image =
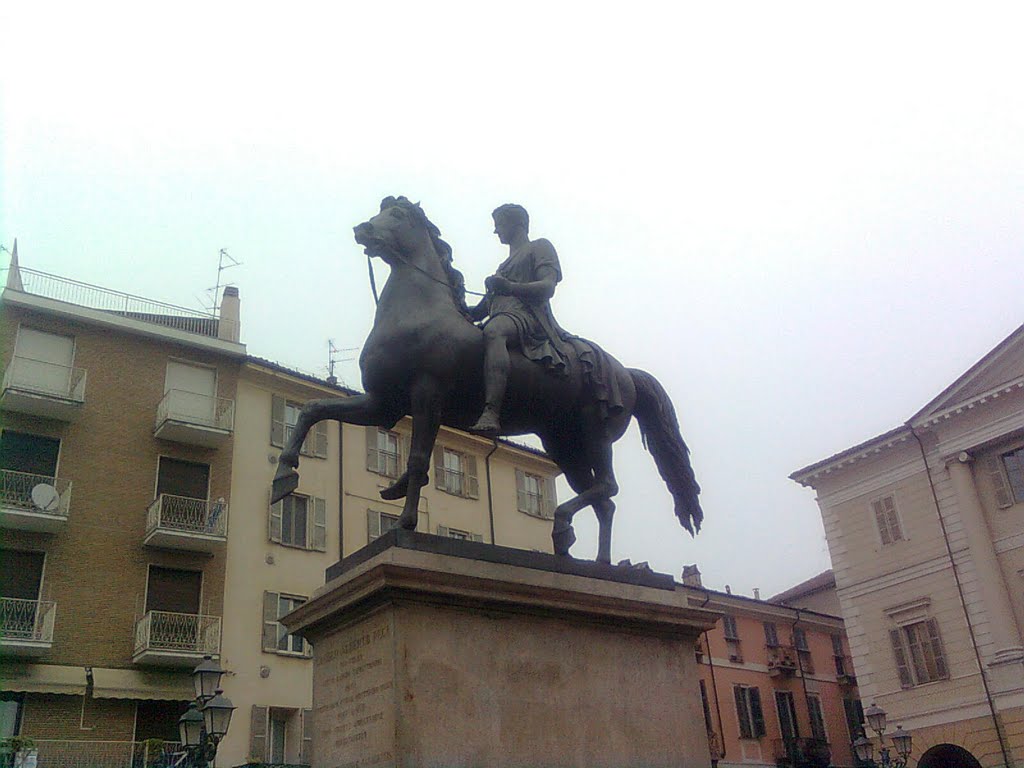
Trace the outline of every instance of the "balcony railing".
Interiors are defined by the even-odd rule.
[[[773,646],[768,646],[768,664],[769,672],[774,675],[790,675],[795,673],[798,669],[798,655],[795,647],[787,645],[775,645]]]
[[[219,655],[221,628],[221,617],[160,611],[150,611],[136,624],[135,661],[159,663],[168,663],[175,659],[186,661],[194,656]]]
[[[212,545],[221,542],[226,538],[228,506],[223,500],[211,501],[168,494],[161,494],[148,506],[146,533],[144,543],[155,546],[161,546],[198,551],[213,551]]]
[[[39,768],[167,768],[185,764],[177,762],[184,752],[178,742],[162,742],[158,746],[153,742],[33,739]],[[0,768],[15,768],[14,755],[0,752]]]
[[[8,410],[51,418],[70,420],[77,417],[85,400],[87,375],[85,369],[67,366],[23,356],[15,355],[5,370],[2,385],[2,407]]]
[[[823,739],[809,738],[795,738],[791,739],[775,739],[773,743],[774,749],[774,758],[778,764],[792,768],[828,768],[831,761],[830,745]]]
[[[53,525],[58,526],[68,518],[70,505],[72,483],[64,478],[0,469],[0,526],[29,530],[50,530]]]
[[[2,597],[0,601],[0,638],[6,648],[12,645],[25,644],[48,647],[52,643],[56,612],[56,602]]]
[[[194,445],[213,448],[224,442],[233,430],[234,414],[234,400],[172,388],[166,392],[157,409],[154,433],[158,438]]]

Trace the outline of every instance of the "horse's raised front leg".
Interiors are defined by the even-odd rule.
[[[408,530],[414,530],[418,521],[418,508],[421,489],[428,481],[428,473],[432,452],[440,424],[440,401],[437,384],[431,379],[424,378],[414,382],[411,389],[412,433],[406,472],[405,503],[398,525]]]
[[[380,406],[378,399],[369,393],[345,398],[331,398],[311,401],[303,406],[291,434],[278,459],[278,468],[273,482],[272,503],[279,501],[297,488],[299,480],[297,471],[300,449],[310,429],[318,422],[329,419],[341,422],[369,426],[376,425],[390,427],[398,419],[389,417]]]

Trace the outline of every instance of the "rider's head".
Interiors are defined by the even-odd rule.
[[[518,227],[522,227],[527,234],[529,230],[529,216],[525,208],[519,205],[510,203],[502,205],[495,209],[492,214],[495,224],[495,233],[504,244],[510,241],[508,235]]]

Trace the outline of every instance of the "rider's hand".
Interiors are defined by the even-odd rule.
[[[492,275],[485,280],[485,285],[487,290],[497,295],[506,295],[511,293],[511,282],[507,279],[498,275]]]

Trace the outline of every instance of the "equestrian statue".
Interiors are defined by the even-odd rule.
[[[503,205],[493,212],[495,232],[510,255],[485,283],[487,291],[479,305],[468,308],[463,275],[453,267],[452,250],[420,207],[403,197],[385,197],[376,216],[355,227],[355,238],[369,257],[380,258],[390,267],[390,275],[380,295],[373,325],[359,358],[364,394],[311,401],[304,406],[281,455],[271,494],[275,503],[298,487],[299,450],[310,428],[323,419],[389,429],[405,416],[412,416],[412,436],[405,472],[380,495],[387,500],[405,499],[398,525],[409,530],[416,528],[421,488],[427,484],[430,459],[441,424],[493,438],[535,432],[576,495],[556,507],[552,535],[554,553],[565,556],[576,539],[571,523],[576,512],[592,506],[599,522],[598,562],[611,562],[611,530],[618,487],[612,466],[612,447],[636,415],[644,442],[672,496],[677,519],[692,535],[699,531],[703,517],[697,485],[671,400],[659,382],[647,372],[626,368],[592,342],[565,332],[554,320],[549,303],[562,273],[551,242],[529,239],[529,216],[520,205]]]

